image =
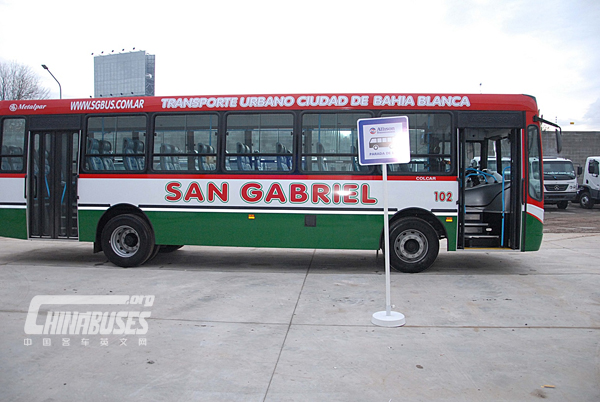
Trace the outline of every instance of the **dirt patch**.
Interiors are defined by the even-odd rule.
[[[544,220],[544,233],[600,233],[600,205],[596,205],[593,209],[586,209],[582,208],[577,204],[570,203],[567,209],[563,210],[558,209],[555,205],[547,205],[545,209]]]

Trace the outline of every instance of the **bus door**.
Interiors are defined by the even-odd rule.
[[[458,115],[459,155],[459,178],[460,186],[459,209],[459,223],[457,249],[477,248],[497,248],[520,249],[521,225],[521,191],[521,141],[523,130],[523,112],[465,112]]]
[[[77,165],[79,142],[79,131],[60,131],[42,130],[44,131],[30,131],[27,200],[28,210],[29,238],[68,239],[78,239],[77,194]]]

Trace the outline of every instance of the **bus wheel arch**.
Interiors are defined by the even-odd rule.
[[[159,248],[155,244],[154,230],[148,218],[139,208],[126,204],[120,204],[112,207],[104,213],[98,224],[96,232],[96,240],[94,246],[94,252],[103,251],[109,261],[118,266],[125,267],[131,267],[141,265],[155,255]]]
[[[424,210],[415,208],[401,211],[395,214],[390,221],[390,264],[392,268],[398,271],[406,273],[416,273],[421,272],[431,266],[436,259],[439,252],[439,240],[446,237],[445,229],[438,219],[431,212]],[[383,232],[382,231],[380,244],[384,250]]]

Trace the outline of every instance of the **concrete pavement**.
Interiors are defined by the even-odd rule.
[[[354,251],[251,249],[188,247],[159,257],[140,268],[124,269],[115,267],[86,243],[32,242],[0,238],[0,401],[138,400],[223,401],[522,401],[544,399],[560,401],[600,401],[600,270],[598,262],[599,234],[545,234],[542,250],[535,253],[491,252],[441,252],[436,264],[423,274],[392,274],[392,303],[407,317],[404,328],[381,328],[370,324],[371,314],[385,308],[385,288],[382,257],[372,252]],[[69,334],[25,335],[24,326],[29,305],[35,295],[155,295],[145,335],[95,335]],[[56,310],[118,310],[102,307],[59,306]],[[40,310],[39,324],[43,324],[48,307]]]

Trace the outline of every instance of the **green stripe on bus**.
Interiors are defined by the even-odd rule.
[[[535,251],[539,250],[542,242],[543,234],[543,225],[538,219],[531,215],[526,213],[522,213],[525,215],[525,233],[523,233],[523,237],[524,241],[523,244],[522,251]]]
[[[255,247],[356,249],[377,250],[383,225],[382,215],[318,214],[314,215],[291,213],[257,213],[253,214],[225,212],[204,213],[200,212],[183,212],[145,211],[154,230],[156,244]],[[79,241],[95,241],[97,224],[105,211],[91,211],[79,210]],[[313,217],[315,226],[306,226]]]
[[[379,248],[379,240],[383,224],[381,215],[359,215],[325,214],[310,215],[307,220],[315,219],[314,226],[306,226],[305,214],[271,213],[199,213],[177,212],[156,212],[148,211],[146,213],[154,229],[157,244],[171,244],[258,247],[358,249],[375,250]]]
[[[105,211],[91,211],[79,210],[79,240],[82,241],[94,242],[96,239],[96,232],[98,223]]]
[[[254,214],[225,212],[221,213],[146,211],[155,233],[156,244],[256,247],[356,249],[373,250],[379,249],[379,240],[383,225],[381,215],[323,214],[256,213]],[[79,241],[95,241],[97,224],[105,211],[79,211]],[[448,251],[456,251],[457,231],[457,217],[438,216],[445,229],[447,234]],[[314,219],[315,226],[307,226],[307,220]]]
[[[438,218],[444,227],[446,231],[447,237],[447,251],[456,251],[457,249],[458,218],[455,216],[438,216]]]
[[[0,236],[23,239],[27,239],[27,226],[26,209],[0,208]]]

